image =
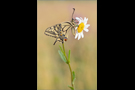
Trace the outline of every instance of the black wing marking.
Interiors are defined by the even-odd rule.
[[[55,45],[57,41],[62,42],[63,42],[60,38],[56,38],[56,39],[53,45]]]
[[[72,26],[71,22],[66,22],[62,23],[62,31],[67,33],[67,30],[68,32],[71,26],[72,28]]]
[[[48,36],[50,36],[56,38],[58,37],[58,28],[57,30],[56,26],[51,26],[53,27],[49,27],[45,30],[44,34]]]

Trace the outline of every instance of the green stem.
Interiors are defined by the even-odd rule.
[[[71,84],[74,89],[74,86],[72,82],[73,80],[73,76],[71,67],[69,62],[68,61],[67,57],[65,52],[64,43],[62,43],[63,48],[65,57],[66,57],[70,71],[71,75]]]
[[[74,89],[74,87],[72,83],[73,79],[72,75],[73,77],[72,72],[72,70],[70,64],[68,62],[69,70],[70,68],[71,78],[71,84]]]
[[[65,52],[64,43],[62,43],[63,48],[64,52],[65,55]]]

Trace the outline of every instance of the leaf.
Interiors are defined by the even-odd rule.
[[[66,63],[67,63],[67,61],[63,53],[59,50],[58,51],[58,52],[62,60]]]
[[[68,85],[68,87],[72,90],[74,90],[74,88]]]
[[[69,52],[68,57],[68,61],[70,64],[70,49]]]
[[[73,85],[76,78],[75,77],[75,72],[73,70],[72,75],[73,73],[73,79],[72,83]]]
[[[59,45],[60,49],[62,52],[63,53],[62,47]]]

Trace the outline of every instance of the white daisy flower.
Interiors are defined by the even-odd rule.
[[[90,30],[86,29],[91,25],[89,24],[87,24],[88,18],[84,17],[84,20],[80,17],[81,18],[77,17],[76,18],[79,22],[78,27],[74,28],[76,29],[76,33],[75,38],[76,39],[78,35],[78,40],[82,37],[83,38],[84,37],[83,32],[83,30],[87,32]]]

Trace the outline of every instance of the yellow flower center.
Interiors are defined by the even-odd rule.
[[[82,32],[82,30],[83,30],[85,25],[83,24],[85,23],[80,23],[77,29],[78,29],[78,33]]]

